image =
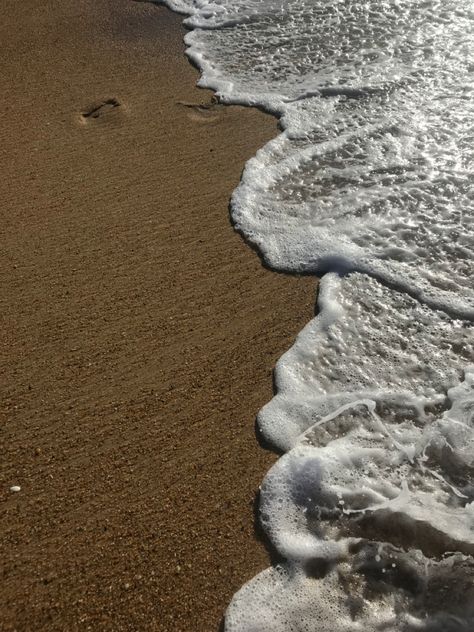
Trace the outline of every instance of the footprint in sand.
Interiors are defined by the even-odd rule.
[[[188,115],[190,119],[200,122],[211,122],[217,119],[225,106],[221,104],[214,98],[208,103],[192,103],[180,101],[177,103],[188,110]]]
[[[103,101],[94,104],[82,112],[82,119],[86,121],[96,120],[105,116],[108,118],[109,114],[117,110],[121,106],[120,102],[115,98],[110,98]]]

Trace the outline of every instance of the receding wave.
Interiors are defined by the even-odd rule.
[[[279,116],[282,132],[249,161],[231,203],[234,223],[274,269],[322,275],[318,314],[276,366],[276,395],[259,413],[259,425],[266,438],[285,453],[264,479],[261,492],[260,520],[281,561],[240,589],[225,615],[227,632],[328,630],[470,631],[474,629],[474,286],[473,282],[474,214],[473,160],[474,156],[474,3],[470,0],[364,0],[358,3],[347,0],[169,0],[169,6],[186,14],[188,55],[202,68],[201,85],[214,89],[223,102],[260,106]]]

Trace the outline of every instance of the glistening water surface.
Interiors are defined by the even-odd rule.
[[[275,269],[322,275],[318,316],[310,322],[276,367],[277,394],[258,415],[262,433],[285,453],[262,482],[260,520],[283,562],[256,577],[236,594],[226,614],[226,632],[425,630],[442,632],[474,630],[474,290],[473,278],[474,208],[473,158],[474,154],[474,0],[352,0],[169,0],[170,7],[186,14],[188,55],[202,68],[200,85],[213,88],[223,102],[257,105],[279,116],[283,132],[250,159],[232,199],[232,215],[237,227]]]

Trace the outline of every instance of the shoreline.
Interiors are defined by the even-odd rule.
[[[198,73],[184,56],[182,17],[161,6],[127,1],[95,3],[85,0],[68,7],[56,1],[14,3],[8,0],[1,29],[5,50],[0,81],[8,105],[0,125],[2,173],[2,304],[4,340],[1,363],[3,377],[0,499],[3,508],[0,526],[4,600],[0,612],[0,627],[5,630],[216,630],[233,593],[269,563],[265,550],[254,536],[252,508],[256,489],[276,457],[258,446],[253,427],[255,414],[272,396],[272,367],[314,313],[315,280],[275,274],[263,268],[256,254],[231,227],[227,206],[247,158],[277,133],[276,120],[252,108],[211,105],[212,92],[196,88]]]

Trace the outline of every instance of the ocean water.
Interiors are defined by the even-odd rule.
[[[171,8],[186,14],[188,56],[202,69],[200,85],[214,89],[222,102],[258,106],[280,117],[281,133],[248,162],[231,202],[233,222],[274,269],[321,276],[317,314],[276,366],[276,395],[259,413],[260,431],[282,454],[261,486],[260,520],[275,550],[276,564],[246,584],[234,597],[224,619],[227,632],[474,631],[474,175],[474,0],[166,0]]]

